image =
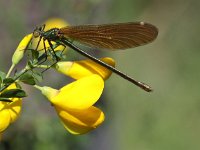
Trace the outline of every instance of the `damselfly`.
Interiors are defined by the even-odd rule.
[[[58,61],[56,54],[55,54],[52,42],[54,42],[58,45],[62,45],[67,46],[71,48],[77,52],[92,60],[108,69],[125,79],[131,82],[148,92],[152,91],[152,88],[146,84],[136,80],[104,62],[89,54],[84,51],[74,44],[73,45],[72,41],[76,41],[94,48],[97,48],[113,50],[122,50],[139,46],[152,42],[157,37],[158,33],[158,29],[153,25],[148,23],[142,22],[131,22],[127,23],[117,23],[113,24],[93,25],[68,26],[61,28],[53,28],[47,31],[44,31],[45,25],[35,29],[32,35],[36,38],[39,37],[40,41],[43,39],[44,47],[45,47],[45,41],[47,41],[50,46],[51,50]]]

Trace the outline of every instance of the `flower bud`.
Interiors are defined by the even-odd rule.
[[[59,62],[54,66],[57,71],[71,77],[75,79],[80,79],[80,78],[94,74],[98,74],[99,75],[105,80],[112,74],[112,71],[111,71],[99,64],[91,60],[88,59],[86,60],[77,61],[73,62],[67,61]],[[108,64],[109,65],[114,67],[115,66],[115,62],[112,58],[106,57],[104,58],[100,58],[100,60]]]
[[[39,86],[35,86],[36,88],[40,90],[43,95],[47,97],[50,101],[59,93],[59,90],[46,86],[41,87]]]
[[[18,64],[23,57],[24,55],[24,53],[26,49],[32,38],[32,33],[28,35],[27,35],[22,39],[14,53],[12,57],[12,62],[14,65]]]

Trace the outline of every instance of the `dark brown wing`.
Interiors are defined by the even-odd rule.
[[[131,48],[143,45],[151,42],[157,37],[158,33],[158,29],[154,26],[150,24],[142,22],[131,22],[129,23],[105,24],[106,25],[88,25],[72,26],[68,26],[60,29],[58,33],[61,36],[74,40],[92,47],[102,48],[109,49],[124,49]]]

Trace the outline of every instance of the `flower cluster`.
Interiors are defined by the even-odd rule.
[[[34,38],[32,33],[24,37],[14,53],[12,59],[12,65],[7,74],[0,72],[0,139],[2,138],[2,133],[8,128],[10,124],[16,121],[20,113],[22,105],[22,98],[27,95],[21,86],[22,82],[38,89],[45,96],[55,109],[65,128],[72,134],[84,134],[98,127],[103,122],[105,117],[103,111],[96,107],[94,105],[100,97],[104,88],[104,81],[109,78],[112,72],[91,60],[69,61],[62,60],[62,57],[66,51],[64,46],[53,43],[53,49],[60,61],[56,62],[52,53],[49,49],[51,48],[48,42],[44,44],[42,39],[38,38]],[[51,68],[56,70],[59,73],[61,73],[74,79],[72,83],[66,85],[60,89],[56,89],[46,86],[39,86],[37,83],[39,77],[43,76],[43,72]],[[67,25],[65,22],[59,19],[52,19],[46,22],[45,30],[57,27],[62,27]],[[22,60],[23,56],[27,56],[27,63],[23,70],[16,73],[11,78],[11,74],[16,65]],[[115,63],[113,59],[106,57],[100,60],[114,67]]]
[[[12,123],[17,119],[21,110],[22,103],[22,99],[20,98],[11,98],[11,102],[8,102],[0,101],[0,137],[3,135],[1,135],[4,130]],[[10,90],[11,89],[15,89],[17,88],[14,82],[13,84],[12,84],[5,90],[4,91]]]

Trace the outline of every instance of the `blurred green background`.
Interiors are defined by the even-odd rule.
[[[196,0],[148,0],[84,0],[62,0],[58,1],[54,0],[43,1],[37,0],[23,0],[19,1],[11,0],[0,0],[0,67],[2,71],[7,71],[11,64],[11,60],[12,54],[23,36],[33,31],[34,28],[50,18],[57,17],[64,19],[70,24],[74,25],[87,24],[97,24],[121,22],[140,21],[150,22],[159,28],[159,34],[156,40],[150,44],[136,48],[123,51],[110,52],[106,51],[97,51],[92,53],[98,57],[109,56],[115,59],[117,64],[117,68],[139,80],[148,83],[154,88],[154,92],[147,93],[114,74],[111,77],[106,83],[104,92],[98,104],[104,110],[106,117],[106,121],[100,127],[86,135],[76,136],[69,134],[61,124],[56,114],[44,97],[36,90],[28,86],[23,86],[27,89],[29,96],[24,101],[22,113],[17,122],[11,125],[4,135],[4,140],[0,144],[0,150],[57,150],[133,150],[200,150],[200,95],[199,91],[200,87],[200,71],[198,68],[200,64],[200,44],[199,40],[200,26],[200,1]],[[60,87],[68,82],[69,79],[54,72],[50,72],[45,79],[44,83],[56,87]],[[79,58],[78,54],[72,57]]]

